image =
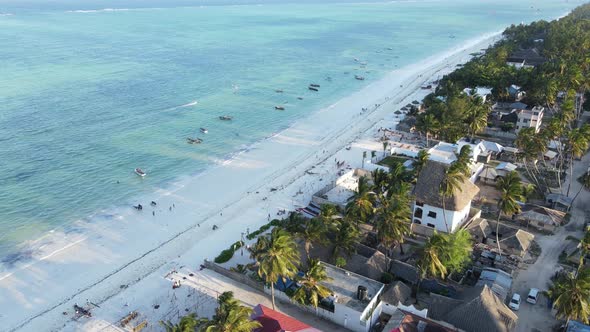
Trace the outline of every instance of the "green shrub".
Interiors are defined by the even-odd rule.
[[[228,261],[233,257],[234,251],[233,249],[224,249],[214,260],[214,262],[218,264],[224,263]]]
[[[394,276],[390,273],[386,272],[383,272],[381,276],[381,282],[385,284],[389,284],[394,281]]]
[[[344,267],[347,263],[346,259],[340,256],[335,259],[335,266],[340,267],[340,268]]]

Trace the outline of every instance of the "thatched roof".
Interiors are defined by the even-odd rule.
[[[401,261],[397,260],[392,260],[391,264],[390,271],[394,276],[407,282],[412,284],[416,284],[419,278],[419,274],[417,268],[411,265]]]
[[[386,270],[389,265],[390,259],[380,252],[375,250],[371,256],[367,258],[367,257],[357,254],[355,254],[348,258],[346,257],[347,263],[343,268],[344,269],[377,281],[381,280],[382,275]]]
[[[455,299],[434,293],[430,293],[430,302],[428,308],[427,316],[432,319],[437,320],[444,321],[448,314],[453,310],[464,303],[464,300]]]
[[[466,225],[466,229],[476,240],[480,241],[484,239],[489,237],[492,231],[492,229],[489,224],[487,220],[482,218],[477,218],[470,223],[471,224]]]
[[[509,248],[513,248],[522,252],[526,252],[530,246],[534,238],[534,235],[528,232],[519,229],[514,235],[508,238],[502,240],[500,241],[505,243]]]
[[[396,281],[388,286],[383,292],[380,298],[385,302],[390,304],[396,306],[400,303],[404,305],[408,305],[408,300],[410,299],[412,291],[410,287],[400,281]]]
[[[517,217],[521,219],[528,220],[558,226],[564,223],[566,213],[564,212],[540,206],[528,204],[522,208],[522,212]]]
[[[518,317],[491,291],[489,287],[484,286],[481,292],[478,296],[453,310],[448,314],[445,320],[457,327],[466,331],[493,332],[506,332],[511,331],[515,328]]]
[[[442,208],[441,196],[439,191],[440,185],[444,178],[448,165],[442,163],[429,160],[426,163],[418,178],[415,189],[416,202],[418,201],[432,206]],[[479,188],[466,179],[452,197],[445,198],[445,208],[448,210],[459,211],[465,208],[477,194],[479,192]]]

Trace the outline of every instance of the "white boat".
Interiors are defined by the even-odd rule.
[[[140,168],[135,168],[134,172],[139,176],[142,177],[144,177],[148,174],[146,173]]]
[[[207,132],[209,131],[205,128],[200,128],[200,131],[205,134],[209,133]]]

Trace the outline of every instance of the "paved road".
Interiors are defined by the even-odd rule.
[[[551,331],[552,327],[558,323],[548,308],[547,301],[543,296],[535,306],[524,301],[531,287],[546,291],[551,276],[559,269],[558,260],[560,254],[567,244],[566,236],[571,235],[581,239],[583,235],[583,227],[586,211],[590,211],[590,191],[582,190],[574,203],[572,210],[571,222],[565,227],[560,227],[554,235],[548,236],[540,235],[536,236],[536,240],[542,248],[542,252],[535,263],[525,270],[521,270],[514,280],[513,290],[519,293],[523,299],[518,314],[519,318],[516,332]],[[586,154],[582,160],[574,163],[574,179],[585,173],[590,165],[590,154]],[[570,197],[576,194],[581,186],[578,181],[574,180],[571,187]],[[570,180],[568,176],[563,187],[566,191]]]

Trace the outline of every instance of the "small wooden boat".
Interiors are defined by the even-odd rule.
[[[286,109],[282,106],[275,106],[275,110],[284,110]]]
[[[188,137],[187,140],[188,143],[191,144],[199,144],[203,142],[202,139],[198,138],[194,138]]]
[[[201,133],[207,134],[208,132],[209,131],[205,128],[200,128]]]
[[[274,91],[277,93],[281,93],[285,92],[281,89],[278,89]]]
[[[314,88],[316,87],[309,86],[308,89],[314,91],[319,91],[318,88]]]
[[[297,97],[298,100],[303,100],[303,97]]]
[[[137,175],[141,177],[144,177],[148,174],[145,172],[140,168],[135,168],[134,171]]]
[[[219,116],[219,119],[225,121],[229,121],[233,119],[233,117],[232,116],[222,115],[224,116]]]
[[[310,84],[311,87],[314,87],[319,88],[321,86],[318,84]]]
[[[355,79],[358,80],[363,81],[361,80],[365,80],[365,78],[363,76],[355,75]]]

